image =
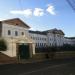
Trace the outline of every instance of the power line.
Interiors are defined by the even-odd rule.
[[[22,9],[23,11],[22,1],[23,0],[18,0],[19,6],[21,11]]]
[[[73,10],[75,11],[75,0],[66,0]]]

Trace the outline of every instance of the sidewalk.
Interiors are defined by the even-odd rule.
[[[45,61],[50,60],[52,59],[24,59],[20,61],[17,62],[20,63],[24,64],[29,63],[36,63]]]
[[[39,60],[35,59],[37,60],[33,59],[24,59],[20,61],[10,62],[0,63],[0,65],[11,64],[22,64],[33,63],[46,62],[46,61],[50,62],[54,62],[53,63],[58,61],[62,61],[60,62],[65,61],[74,60],[75,62],[75,58],[68,58],[66,59],[51,59],[53,60],[49,59],[37,59]]]

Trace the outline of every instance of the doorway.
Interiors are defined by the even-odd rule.
[[[18,46],[19,54],[20,59],[28,59],[30,57],[29,46],[28,44],[21,44]]]

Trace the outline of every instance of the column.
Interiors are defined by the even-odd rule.
[[[35,43],[32,43],[32,52],[34,56],[35,54]]]

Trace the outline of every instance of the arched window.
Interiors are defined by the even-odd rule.
[[[15,32],[15,36],[18,36],[18,32],[16,30]]]

